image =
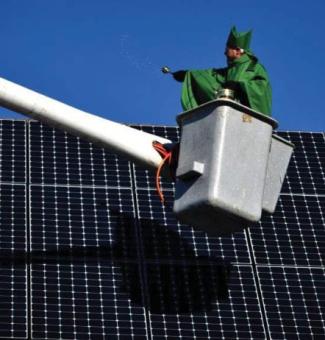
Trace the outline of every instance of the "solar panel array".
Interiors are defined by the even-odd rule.
[[[211,237],[204,233],[177,222],[171,210],[174,188],[172,183],[163,182],[166,205],[161,204],[155,191],[154,178],[151,173],[88,143],[34,121],[1,120],[0,128],[0,338],[9,339],[250,339],[325,339],[325,177],[324,172],[325,142],[323,133],[279,132],[281,136],[288,139],[296,145],[276,212],[272,215],[264,215],[262,221],[247,230],[227,237]],[[177,127],[137,126],[137,128],[175,140],[179,137]]]

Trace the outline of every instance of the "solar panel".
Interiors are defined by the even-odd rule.
[[[305,266],[325,266],[325,214],[325,196],[315,196],[289,195],[283,194],[280,198],[276,212],[272,215],[265,216],[259,226],[249,229],[250,237],[252,241],[255,258],[258,264],[274,265]]]
[[[294,143],[296,148],[288,168],[287,179],[283,187],[282,193],[286,193],[312,195],[325,195],[325,190],[324,177],[325,179],[324,166],[325,151],[324,140],[324,135],[321,133],[293,132],[280,132],[279,135]]]
[[[1,120],[0,128],[0,338],[62,339],[321,339],[325,337],[325,282],[324,278],[325,204],[325,178],[324,174],[325,142],[322,133],[277,132],[296,145],[276,211],[273,215],[264,214],[261,222],[254,224],[246,231],[223,237],[214,237],[177,221],[172,212],[174,185],[166,181],[162,183],[166,204],[162,205],[155,191],[155,179],[154,174],[89,143],[34,121]],[[177,127],[153,126],[136,126],[136,128],[176,141],[180,137]]]
[[[4,120],[0,120],[0,134],[2,142],[0,146],[0,182],[6,182],[25,183],[26,179],[26,140],[25,142],[26,134],[26,127],[24,121]]]
[[[26,224],[26,194],[25,185],[19,184],[0,184],[0,338],[26,338],[27,332],[27,298],[28,294],[27,289],[27,266],[26,239],[27,235]]]
[[[29,123],[30,129],[29,139],[30,147],[30,179],[31,183],[59,185],[72,185],[109,186],[130,187],[131,184],[129,162],[118,158],[114,155],[106,152],[102,149],[94,147],[93,145],[78,138],[68,135],[63,132],[48,127],[37,122],[33,121]]]
[[[325,277],[324,267],[292,267],[288,266],[274,267],[266,267],[260,266],[258,269],[258,275],[262,289],[263,301],[265,307],[269,330],[272,339],[321,339],[325,337],[324,309],[325,303],[325,287],[324,283]]]

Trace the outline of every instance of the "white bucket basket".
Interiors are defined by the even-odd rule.
[[[181,114],[176,118],[182,130],[181,136],[179,162],[176,174],[177,178],[174,211],[181,222],[186,223],[215,235],[221,235],[239,231],[251,224],[260,220],[263,209],[269,212],[273,211],[280,192],[282,183],[273,184],[280,176],[283,180],[291,154],[287,152],[282,162],[283,146],[290,145],[272,137],[273,128],[277,127],[276,121],[231,100],[223,99],[218,99]]]

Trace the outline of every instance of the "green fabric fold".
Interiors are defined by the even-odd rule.
[[[216,98],[216,92],[223,88],[233,88],[235,92],[235,99],[241,103],[265,115],[271,116],[272,91],[267,73],[265,69],[258,61],[256,57],[252,55],[244,54],[239,58],[230,63],[227,68],[215,69],[214,68],[203,70],[193,70],[187,71],[182,89],[181,103],[184,110],[192,109],[206,102]]]

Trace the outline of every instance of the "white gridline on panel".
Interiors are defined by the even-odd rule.
[[[17,268],[17,264],[9,264],[5,265],[1,264],[0,277],[1,285],[7,285],[11,287],[10,289],[0,289],[0,299],[2,302],[0,308],[0,316],[8,320],[1,322],[0,320],[0,338],[8,339],[9,338],[27,338],[27,312],[26,293],[27,289],[26,285],[27,275],[27,264],[22,265],[22,268]],[[17,284],[16,279],[19,283],[22,279],[24,283]],[[11,307],[5,308],[8,303]],[[7,299],[7,303],[3,302]],[[24,314],[24,317],[20,316]]]
[[[294,150],[293,158],[296,172],[299,180],[300,189],[302,193],[307,194],[309,193],[318,194],[320,190],[325,193],[325,180],[323,172],[323,168],[324,160],[322,160],[319,154],[321,152],[325,154],[325,150],[320,150],[325,148],[325,146],[316,146],[315,136],[321,136],[316,133],[308,133],[299,132],[295,133],[288,133],[290,139],[290,135],[294,139],[293,142],[296,142],[296,138],[298,137],[298,146],[299,150]],[[315,174],[320,174],[322,177],[322,189],[315,186],[313,175]],[[307,152],[306,149],[311,147],[312,151]],[[316,157],[316,162],[314,157]],[[309,191],[312,189],[312,192]],[[294,193],[293,191],[290,193]]]
[[[121,209],[123,204],[121,197],[118,199],[120,207]],[[95,189],[99,189],[97,188],[93,188],[92,192],[93,194],[93,200],[95,200],[96,199],[94,195]],[[81,196],[83,196],[82,191],[84,189],[80,188]],[[80,203],[82,207],[83,205],[83,201],[81,198]],[[82,215],[86,214],[85,213],[85,210],[84,212],[82,208]],[[108,201],[107,191],[106,189],[106,197]],[[123,336],[123,330],[121,330],[121,336]],[[91,209],[91,205],[86,209]],[[132,309],[130,305],[129,306],[130,311]],[[56,204],[54,201],[53,205],[56,206]],[[69,191],[69,190],[68,186],[66,189]],[[56,192],[54,188],[54,190],[54,195]],[[87,273],[87,271],[85,271],[85,276]],[[131,326],[132,324],[132,317],[131,319]],[[56,215],[56,213],[54,216],[55,219]],[[88,334],[94,334],[92,333],[88,332],[90,333]],[[100,269],[100,267],[96,268],[99,269]],[[113,282],[114,284],[114,280],[113,278]],[[117,308],[116,306],[116,310],[117,312]],[[119,322],[118,318],[117,321],[118,322]],[[117,188],[114,189],[117,190]],[[96,209],[96,208],[94,209],[95,211]],[[108,221],[107,221],[108,223],[110,222]],[[33,187],[35,187],[34,185]],[[101,191],[103,191],[102,189]],[[94,208],[94,204],[93,207]],[[56,218],[55,220],[57,220]],[[53,190],[53,187],[52,188]]]
[[[167,206],[160,202],[155,189],[151,188],[144,189],[142,188],[136,188],[137,200],[139,208],[139,212],[140,224],[142,218],[154,221],[158,220],[161,225],[162,230],[168,226],[167,231],[175,232],[186,242],[193,247],[193,250],[196,256],[207,255],[224,259],[231,258],[231,263],[238,263],[249,264],[248,250],[246,241],[246,237],[244,232],[224,237],[212,237],[201,231],[194,231],[194,229],[180,224],[175,218],[168,204],[170,204],[170,197],[171,191],[165,191]],[[145,206],[145,214],[143,208]]]
[[[80,138],[71,136],[54,129],[49,128],[39,123],[40,136],[37,135],[35,131],[38,126],[35,122],[30,128],[31,132],[30,142],[31,146],[31,156],[32,162],[31,173],[33,184],[74,185],[95,185],[103,186],[112,185],[113,180],[115,186],[123,186],[122,181],[129,176],[130,167],[129,162],[121,160],[116,156],[107,152],[101,148],[95,147],[92,143],[84,142]],[[38,141],[41,148],[41,155],[34,155],[34,150],[37,150],[38,144],[34,144]],[[45,153],[50,162],[45,169],[44,157]],[[75,179],[72,184],[71,174],[78,177],[78,184]],[[70,159],[69,155],[71,152],[77,156],[76,159]],[[42,166],[38,167],[37,161],[39,158]],[[51,146],[44,147],[44,143]],[[50,163],[53,168],[49,169]],[[96,175],[95,171],[100,172]],[[45,176],[46,169],[47,173]]]
[[[31,185],[31,197],[39,200],[47,194],[54,195],[54,200],[50,200],[49,196],[45,201],[39,202],[40,206],[33,208],[32,214],[33,224],[41,225],[43,237],[42,245],[45,247],[46,243],[45,236],[50,237],[51,240],[56,239],[55,246],[73,246],[71,234],[74,234],[73,240],[78,242],[78,246],[87,246],[86,241],[86,233],[92,232],[97,236],[95,240],[91,242],[91,245],[99,245],[98,240],[112,241],[112,234],[110,229],[109,208],[116,208],[121,212],[134,217],[133,200],[130,188],[74,186],[66,186],[62,185],[58,186],[50,185]],[[49,228],[45,229],[46,222],[45,221],[46,209],[44,205],[52,204],[50,218],[46,217],[48,221],[55,221],[56,228],[53,225],[51,231]],[[60,228],[59,223],[59,214],[60,216],[60,221],[64,223],[68,223],[68,231],[64,233],[70,235],[68,240],[66,236],[59,238],[58,233]],[[59,197],[63,195],[66,202],[64,208],[66,211],[64,215],[60,214],[58,204],[62,204]],[[86,229],[85,217],[92,217],[93,227]],[[76,230],[76,225],[72,231],[72,223],[71,221],[73,217],[77,219],[80,229]],[[109,192],[117,194],[117,202],[110,203],[110,199]],[[98,214],[98,210],[106,212],[105,220],[99,220]],[[129,196],[129,204],[125,199],[128,197],[121,197],[121,192],[125,195]],[[98,207],[97,203],[105,205]],[[97,202],[96,194],[100,202]],[[80,234],[81,230],[81,236],[75,237]],[[41,249],[45,252],[46,248]],[[72,201],[71,195],[74,196]],[[101,226],[100,231],[98,226]]]
[[[307,170],[309,175],[312,180],[313,177],[312,171],[310,167],[314,165],[309,163],[311,162],[308,161],[308,155],[306,151],[305,150],[305,144],[302,136],[300,133],[301,146],[304,156],[306,160],[307,166]],[[317,188],[316,188],[313,180],[312,183],[313,190],[316,194],[317,191]],[[322,163],[319,162],[319,164],[316,163],[318,168],[318,166]],[[314,151],[317,154],[316,148]],[[319,156],[318,159],[319,161]],[[324,176],[323,179],[324,181]],[[321,168],[320,166],[319,168]]]
[[[256,227],[248,229],[249,234],[252,241],[255,260],[258,264],[267,264],[274,265],[278,264],[285,265],[310,265],[316,266],[318,265],[309,261],[318,261],[319,266],[324,266],[324,256],[322,252],[322,245],[325,241],[324,219],[322,213],[319,196],[292,195],[286,194],[281,196],[277,208],[281,213],[281,218],[270,215],[267,221],[262,221]],[[293,209],[289,206],[284,206],[288,202],[292,202]],[[263,248],[257,244],[262,241],[265,248]],[[271,239],[275,242],[272,246],[268,243]],[[297,245],[298,240],[302,244],[302,248]],[[313,208],[317,201],[317,209]],[[316,217],[319,221],[318,224],[315,223]],[[287,217],[289,213],[294,216]],[[279,259],[281,263],[276,263]],[[315,230],[313,227],[319,228]]]
[[[211,311],[173,315],[163,314],[156,314],[150,313],[152,333],[154,337],[168,339],[172,338],[197,339],[207,338],[208,334],[214,339],[218,339],[222,337],[225,339],[265,339],[265,335],[260,308],[256,294],[256,287],[253,278],[253,273],[250,266],[234,265],[237,268],[236,277],[230,285],[229,290],[229,301],[213,301]],[[241,317],[238,317],[239,313]]]
[[[147,189],[148,187],[153,188],[155,188],[155,179],[156,173],[152,170],[145,170],[136,166],[135,165],[135,169],[134,174],[136,184],[137,182],[137,187],[143,189]],[[174,182],[165,178],[160,177],[159,183],[163,192],[165,191],[169,191],[174,192],[175,188],[175,186]]]
[[[325,335],[325,321],[321,309],[325,302],[324,293],[325,286],[324,283],[325,273],[324,268],[297,267],[289,266],[257,266],[257,275],[260,282],[263,300],[267,317],[267,321],[271,334],[271,339],[299,339],[303,340],[308,339],[322,339]],[[322,279],[316,282],[313,278],[317,272],[322,275]],[[312,314],[307,311],[316,308],[317,312]],[[303,279],[301,281],[301,276],[309,276]],[[263,274],[268,277],[263,278]],[[317,322],[318,326],[313,325]],[[311,293],[309,287],[313,290]],[[304,289],[310,292],[304,292]],[[316,292],[319,288],[319,293]]]
[[[158,210],[152,207],[154,207],[154,203],[150,200],[150,196],[149,194],[149,199],[146,206],[148,208],[149,215],[145,214],[147,218],[148,216],[152,219],[154,219],[158,217],[152,213]],[[160,208],[164,211],[162,213],[162,217],[164,221],[164,225],[160,226],[162,227],[166,227],[168,219],[168,214],[165,210],[163,206],[162,208]],[[141,199],[139,199],[139,195],[137,199],[139,203],[139,212],[140,222],[142,217],[141,214]],[[138,195],[139,191],[147,192],[152,193],[152,189],[143,190],[142,188],[137,190]],[[168,337],[166,334],[166,338],[172,337],[169,333]],[[234,242],[234,238],[232,236],[231,238],[232,242]],[[180,329],[179,325],[179,321],[177,321],[178,327],[178,329]],[[162,322],[166,324],[166,322],[163,318]],[[195,334],[195,330],[193,325],[194,333]],[[165,326],[165,331],[167,331],[166,327]],[[158,260],[159,263],[162,260]],[[176,319],[178,320],[178,318],[176,315]],[[195,338],[195,335],[192,337]],[[265,336],[263,335],[261,338]],[[175,336],[178,337],[179,335]]]
[[[0,265],[0,299],[2,302],[0,306],[0,319],[3,318],[3,321],[0,320],[0,338],[25,338],[27,335],[27,270],[26,244],[26,185],[21,183],[0,184],[0,205],[2,210],[0,210],[0,249],[3,254]],[[18,218],[17,213],[21,214]]]
[[[1,183],[25,183],[26,177],[26,170],[24,170],[23,178],[19,180],[16,179],[16,171],[22,168],[26,169],[26,145],[25,141],[26,131],[26,127],[25,122],[20,122],[24,127],[22,135],[18,135],[15,130],[15,126],[17,122],[14,120],[6,120],[0,119],[0,159],[2,162],[0,165],[0,179]],[[11,171],[10,179],[6,178],[2,181],[2,175],[9,176],[9,174],[4,174],[4,170],[2,166],[3,161],[2,158],[4,150],[9,147],[11,147],[11,157],[10,161],[11,165],[10,167]],[[4,123],[8,123],[11,122],[11,136],[7,139],[4,138],[3,133],[4,127]],[[19,152],[22,153],[22,158],[19,156]],[[4,164],[8,166],[7,162]],[[18,138],[21,137],[21,139]]]
[[[287,194],[287,189],[289,189],[289,193],[306,194],[317,194],[325,192],[325,188],[324,175],[322,175],[322,187],[320,188],[316,187],[314,183],[313,176],[319,174],[323,174],[322,164],[320,153],[325,153],[324,146],[322,147],[316,143],[316,136],[318,137],[323,136],[318,133],[296,132],[280,131],[278,134],[288,140],[295,144],[294,152],[290,164],[284,187],[285,191],[282,192]],[[305,151],[311,147],[312,151]],[[285,188],[287,184],[289,188]],[[315,157],[317,161],[314,160]]]
[[[317,146],[316,148],[316,144],[314,134],[311,134],[312,142],[313,143],[316,157],[317,158],[320,165],[320,172],[322,176],[323,181],[325,186],[325,171],[322,166],[323,165],[325,164],[325,139],[323,135],[323,142],[324,143],[323,148],[324,149],[323,151],[324,155],[322,156],[319,155],[319,152]]]
[[[90,337],[103,335],[120,337],[127,336],[132,339],[132,328],[146,336],[144,307],[133,306],[127,295],[120,292],[118,286],[122,284],[119,272],[119,266],[76,264],[44,264],[31,267],[34,279],[38,278],[37,284],[33,284],[33,292],[39,293],[33,297],[32,311],[34,316],[32,326],[33,338],[47,338],[56,335],[59,339],[71,338],[69,334],[74,334],[76,339],[84,335]],[[49,277],[53,278],[54,283],[46,283]],[[45,328],[41,332],[37,327]],[[142,331],[137,327],[142,325]],[[133,334],[135,338],[140,334]],[[67,318],[68,313],[72,315]]]
[[[0,211],[0,242],[1,250],[8,250],[13,251],[17,250],[26,251],[26,202],[26,188],[25,184],[1,183],[0,186],[2,190],[0,191],[1,208],[6,208],[6,211]],[[20,217],[17,216],[17,212],[20,212]],[[16,238],[21,239],[19,242]]]

